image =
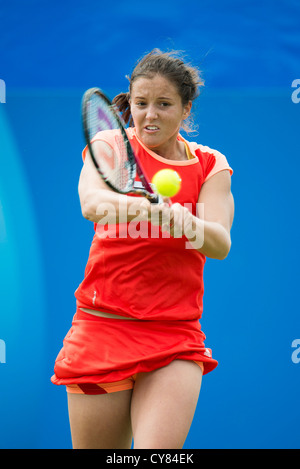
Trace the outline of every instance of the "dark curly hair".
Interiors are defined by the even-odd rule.
[[[132,88],[134,81],[141,77],[151,78],[157,74],[161,75],[175,85],[181,97],[183,106],[197,98],[199,94],[199,88],[204,85],[198,69],[184,62],[177,51],[163,52],[159,49],[155,49],[140,59],[134,69],[129,79],[129,91],[126,93],[120,93],[113,99],[113,103],[117,106],[125,122],[132,126],[133,124],[130,107],[130,99]],[[191,130],[186,125],[185,130]]]

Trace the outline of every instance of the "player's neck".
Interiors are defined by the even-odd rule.
[[[180,161],[189,159],[188,158],[186,152],[184,143],[176,139],[173,144],[168,143],[168,145],[163,145],[159,147],[153,148],[152,151],[166,159]]]

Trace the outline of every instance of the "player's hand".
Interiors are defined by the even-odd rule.
[[[181,238],[186,232],[190,232],[192,224],[192,215],[188,208],[183,206],[178,203],[176,203],[170,206],[170,225],[169,232],[171,236],[177,238]]]
[[[169,230],[170,222],[170,218],[171,214],[170,209],[171,202],[169,198],[163,198],[162,202],[157,204],[151,204],[151,209],[149,215],[149,220],[153,225],[161,227],[162,231],[167,231]]]

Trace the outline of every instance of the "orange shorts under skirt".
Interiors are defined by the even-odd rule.
[[[217,367],[218,363],[212,356],[211,350],[205,347],[204,341],[205,337],[198,319],[185,321],[150,321],[142,320],[130,321],[126,319],[116,319],[96,316],[82,311],[79,308],[73,318],[72,326],[63,342],[63,346],[56,359],[54,369],[54,375],[50,378],[55,385],[71,385],[70,391],[78,390],[77,384],[89,391],[101,389],[104,393],[116,386],[131,389],[134,384],[134,376],[141,372],[149,372],[167,365],[176,359],[190,360],[203,363],[203,375]]]
[[[126,379],[115,382],[109,383],[105,383],[95,384],[91,383],[73,384],[66,385],[66,389],[68,393],[94,395],[110,393],[126,390],[134,389],[134,386],[137,374]],[[194,362],[198,364],[201,369],[203,375],[204,367],[202,362]]]

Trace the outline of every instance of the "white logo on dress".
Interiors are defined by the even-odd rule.
[[[94,291],[94,296],[92,301],[93,303],[93,305],[95,305],[96,297],[96,291]]]

